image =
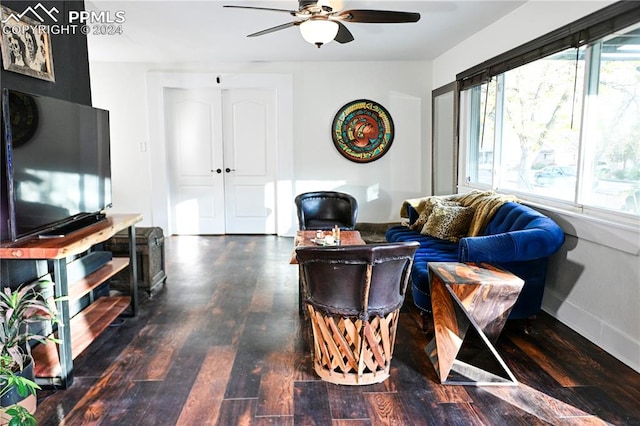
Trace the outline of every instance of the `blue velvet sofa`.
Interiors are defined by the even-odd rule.
[[[501,205],[478,236],[461,238],[457,243],[422,234],[403,225],[389,228],[384,236],[388,242],[418,241],[420,245],[415,255],[411,274],[413,302],[422,311],[431,312],[430,290],[428,276],[428,263],[436,261],[469,262],[486,262],[511,272],[524,280],[525,284],[517,301],[510,314],[509,319],[531,318],[537,314],[541,307],[546,277],[548,258],[560,248],[564,241],[564,232],[553,220],[531,208],[516,202],[507,202]],[[407,207],[410,225],[419,217],[416,210],[409,206]]]

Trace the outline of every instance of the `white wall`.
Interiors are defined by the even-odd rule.
[[[293,122],[294,194],[310,190],[335,189],[352,193],[359,200],[359,221],[384,222],[399,219],[399,206],[404,198],[425,195],[430,187],[430,171],[421,167],[430,159],[430,62],[398,62],[376,63],[353,62],[345,63],[216,64],[207,66],[183,67],[178,72],[195,72],[226,76],[270,73],[291,74],[293,83]],[[93,102],[94,106],[111,110],[114,203],[113,212],[138,212],[144,215],[142,226],[155,225],[154,216],[163,217],[151,200],[154,183],[150,177],[152,169],[163,165],[150,164],[157,141],[150,137],[148,129],[164,125],[149,116],[147,85],[150,75],[162,70],[177,71],[171,64],[90,63]],[[364,164],[354,163],[342,157],[334,147],[331,136],[331,124],[336,113],[346,102],[364,97],[379,102],[388,110],[395,124],[395,138],[388,153],[376,161]],[[279,209],[294,212],[293,199],[278,204]],[[279,234],[291,235],[296,228],[285,224],[278,229]]]
[[[110,114],[113,203],[113,211],[117,213],[140,213],[144,215],[146,227],[152,224],[147,219],[151,217],[150,164],[148,150],[147,113],[145,69],[144,65],[129,64],[111,64],[107,67],[91,66],[93,106],[109,110]]]
[[[296,65],[294,73],[294,126],[296,193],[320,189],[336,189],[353,194],[359,201],[359,222],[380,222],[399,220],[399,208],[405,197],[423,194],[430,188],[430,171],[423,168],[430,150],[430,129],[429,125],[430,109],[429,67],[423,63],[403,62],[390,63],[319,63]],[[394,122],[395,136],[389,151],[376,161],[362,164],[352,162],[343,157],[333,146],[330,129],[335,114],[347,102],[363,98],[377,101],[388,110]]]
[[[542,308],[634,369],[640,371],[640,233],[639,226],[621,226],[613,223],[564,212],[545,207],[540,209],[559,223],[565,232],[566,241],[562,249],[551,259],[543,304]],[[433,61],[433,87],[438,87],[455,80],[455,75],[495,56],[598,10],[613,2],[580,1],[554,2],[530,1],[504,18],[453,48]]]

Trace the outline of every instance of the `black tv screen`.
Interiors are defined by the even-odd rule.
[[[108,111],[58,99],[3,89],[2,97],[3,121],[3,174],[2,215],[3,237],[15,240],[54,228],[59,225],[101,212],[111,206],[111,183],[109,115]]]

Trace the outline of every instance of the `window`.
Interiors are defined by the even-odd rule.
[[[461,91],[461,141],[466,150],[466,181],[470,186],[494,188],[506,192],[522,194],[526,197],[550,199],[582,209],[604,210],[640,217],[640,25],[636,24],[579,47],[566,48],[519,66],[511,67]]]

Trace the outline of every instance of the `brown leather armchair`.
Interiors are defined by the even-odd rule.
[[[310,192],[299,194],[295,199],[300,230],[332,229],[336,225],[342,229],[351,230],[355,227],[357,218],[358,208],[357,200],[352,195],[345,193],[333,191],[321,191],[317,192]]]
[[[335,247],[297,247],[296,252],[302,283],[303,299],[311,321],[314,344],[313,362],[316,373],[324,380],[335,384],[362,385],[383,382],[388,376],[394,345],[399,312],[403,303],[415,251],[419,246],[418,242],[407,243],[393,243]]]

